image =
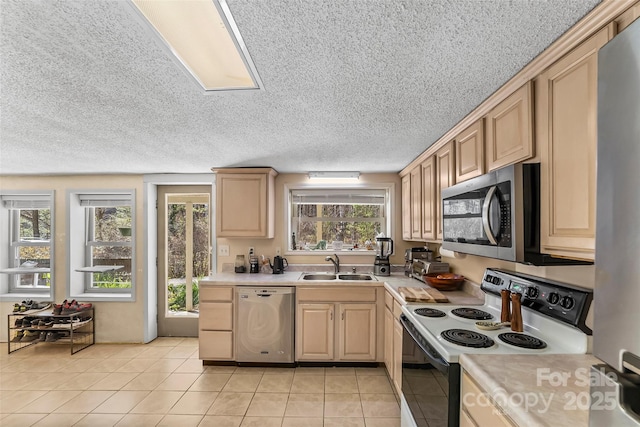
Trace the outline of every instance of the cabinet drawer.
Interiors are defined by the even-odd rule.
[[[485,392],[480,389],[466,372],[464,371],[461,382],[461,389],[462,407],[469,415],[477,425],[481,426],[510,427],[515,426],[506,417],[500,413],[498,408],[493,403]]]
[[[224,360],[233,359],[233,333],[230,331],[199,331],[199,358],[203,360],[226,359]]]
[[[200,301],[233,301],[233,288],[229,287],[202,287],[199,291],[199,297]]]
[[[229,302],[222,302],[218,303],[210,302],[200,302],[199,325],[199,330],[232,330],[233,324],[233,303]]]
[[[374,287],[368,288],[297,288],[297,296],[299,301],[322,302],[376,302],[376,291]]]

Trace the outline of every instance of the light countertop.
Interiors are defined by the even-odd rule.
[[[478,355],[462,354],[460,358],[460,364],[484,390],[506,415],[520,426],[570,426],[577,427],[588,426],[589,408],[589,374],[591,366],[602,362],[594,356],[587,354],[576,355],[570,354],[546,355]]]
[[[202,278],[199,283],[200,286],[253,286],[257,285],[276,286],[317,287],[321,286],[338,287],[379,287],[383,286],[402,304],[406,303],[398,291],[398,287],[418,287],[429,289],[429,286],[415,279],[407,277],[402,273],[393,273],[389,276],[373,276],[378,280],[374,281],[307,281],[301,279],[303,271],[287,271],[282,274],[244,273],[219,273]],[[484,297],[477,284],[466,282],[460,290],[443,292],[449,299],[450,303],[461,305],[478,305],[484,303]]]

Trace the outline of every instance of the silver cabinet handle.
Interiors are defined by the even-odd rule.
[[[497,190],[497,186],[492,186],[489,190],[484,200],[482,210],[482,222],[484,230],[491,244],[495,245],[499,244],[498,243],[495,236],[492,231],[489,217],[489,213],[492,200]]]

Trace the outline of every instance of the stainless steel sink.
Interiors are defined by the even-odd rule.
[[[337,279],[335,274],[330,274],[318,273],[316,274],[307,274],[303,275],[302,279],[305,280],[314,280],[318,281],[327,280],[333,280]]]
[[[338,279],[342,280],[361,281],[365,281],[374,280],[374,279],[371,275],[367,274],[340,274],[339,276],[338,274]]]

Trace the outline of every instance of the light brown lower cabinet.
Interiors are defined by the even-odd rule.
[[[394,388],[399,396],[401,394],[402,376],[403,344],[403,329],[399,319],[402,312],[400,305],[387,290],[385,293],[385,331],[384,336],[385,350],[385,366]]]
[[[200,289],[199,326],[199,358],[202,360],[223,360],[225,361],[234,360],[233,313],[233,301],[234,287],[204,287]]]
[[[296,323],[296,361],[361,361],[372,362],[377,360],[378,336],[377,303],[376,288],[351,288],[333,289],[323,288],[304,288],[297,291]]]
[[[399,320],[394,318],[393,343],[393,377],[392,381],[398,395],[402,395],[402,373],[403,343],[402,345],[403,337],[403,327]]]
[[[501,412],[501,411],[490,399],[488,395],[471,377],[467,372],[463,370],[461,378],[461,396],[460,427],[518,427],[515,423],[511,421],[509,417]]]
[[[402,380],[402,325],[394,313],[394,305],[399,305],[388,291],[385,291],[384,328],[384,363],[391,382],[399,396],[401,392]]]

